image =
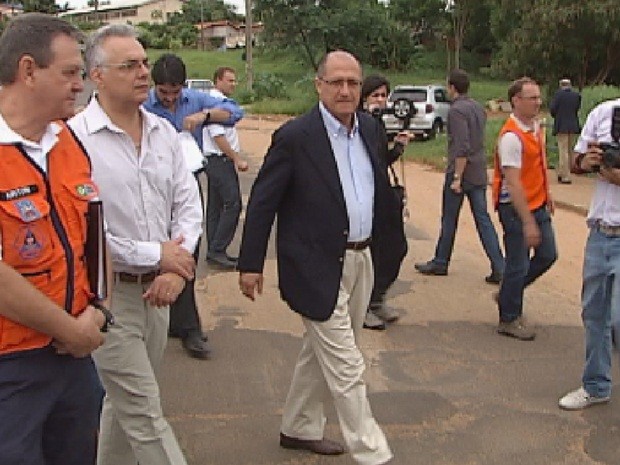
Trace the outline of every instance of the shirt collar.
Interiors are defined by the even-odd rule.
[[[124,133],[125,131],[113,123],[100,105],[97,98],[93,98],[88,105],[83,111],[86,130],[89,134],[93,134],[105,129],[118,133]],[[155,115],[147,111],[141,106],[138,108],[142,115],[142,121],[147,133],[149,133],[160,125],[160,119]]]
[[[322,102],[319,102],[319,109],[323,118],[324,125],[329,134],[338,134],[347,135],[352,137],[358,134],[359,127],[359,122],[356,114],[354,112],[353,119],[354,117],[353,127],[349,135],[348,129],[329,112]]]
[[[510,116],[516,123],[520,130],[524,132],[534,132],[538,129],[539,124],[535,119],[532,125],[527,125],[514,115],[514,113],[511,113]]]
[[[50,138],[55,139],[57,135],[61,132],[62,128],[58,123],[51,122],[47,125],[46,129],[39,142],[33,141],[26,139],[9,127],[4,117],[0,113],[0,145],[7,145],[21,144],[35,148],[40,148],[45,140],[51,140]]]

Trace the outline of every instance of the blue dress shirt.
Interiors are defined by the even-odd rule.
[[[228,121],[220,124],[232,126],[243,117],[244,113],[242,109],[234,100],[226,98],[222,100],[205,93],[192,89],[182,88],[174,113],[172,112],[161,103],[156,94],[153,87],[149,92],[148,98],[143,105],[146,110],[166,119],[176,128],[179,132],[183,130],[183,120],[188,116],[199,112],[204,109],[217,108],[223,109],[228,111],[232,114]],[[202,126],[198,126],[192,133],[202,152],[203,145]]]
[[[325,108],[323,104],[319,102],[319,107],[335,158],[346,205],[349,222],[349,241],[361,241],[370,237],[372,230],[374,195],[375,186],[374,181],[374,175],[370,158],[359,132],[359,124],[356,116],[351,132],[343,125]]]

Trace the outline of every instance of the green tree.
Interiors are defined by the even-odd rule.
[[[355,54],[363,63],[386,68],[405,68],[415,51],[410,29],[390,19],[390,10],[382,3],[376,0],[256,0],[255,15],[265,25],[264,40],[267,46],[275,49],[292,48],[299,50],[305,61],[316,70],[319,58],[328,51],[336,49],[345,49]]]
[[[206,22],[223,20],[238,21],[242,18],[236,13],[231,5],[227,4],[222,0],[189,0],[184,2],[182,8],[182,15],[186,23],[199,24],[201,20]]]
[[[23,0],[22,3],[25,12],[39,12],[44,13],[53,14],[57,13],[59,9],[58,5],[56,5],[55,0]]]
[[[605,83],[620,83],[620,3],[616,0],[598,0],[594,2],[584,2],[580,0],[523,0],[519,2],[504,0],[495,0],[495,9],[491,15],[492,30],[500,45],[499,51],[494,58],[494,68],[501,74],[511,77],[527,74],[544,83],[554,83],[561,77],[569,77],[581,87]]]

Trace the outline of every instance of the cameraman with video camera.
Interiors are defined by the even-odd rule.
[[[400,244],[395,244],[392,250],[379,252],[375,247],[371,246],[375,275],[375,279],[370,301],[364,322],[363,327],[368,329],[381,330],[386,330],[385,322],[394,322],[400,317],[396,311],[385,306],[384,301],[386,292],[398,275],[402,261],[408,250],[403,228]],[[390,90],[389,82],[383,76],[375,75],[370,75],[363,80],[359,110],[368,112],[372,115],[383,125],[382,114],[387,111],[387,100]],[[389,167],[393,185],[399,183],[392,165],[403,153],[410,139],[408,131],[402,131],[395,136],[393,147],[388,147],[388,139],[386,133],[384,140],[380,142],[379,152]]]
[[[598,403],[604,403],[610,400],[611,386],[612,332],[615,332],[617,345],[620,326],[620,212],[620,123],[620,99],[602,102],[590,112],[574,149],[576,156],[571,170],[574,174],[599,173],[587,218],[587,224],[590,230],[586,245],[584,257],[582,295],[582,318],[586,333],[586,355],[581,387],[567,394],[559,400],[559,407],[568,410],[580,410]]]

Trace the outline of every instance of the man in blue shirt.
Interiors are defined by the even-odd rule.
[[[151,74],[154,84],[144,105],[145,109],[168,120],[179,132],[185,130],[190,131],[201,149],[203,145],[202,132],[204,125],[210,122],[231,125],[243,117],[243,110],[232,100],[215,98],[205,93],[185,88],[186,72],[184,63],[178,56],[171,54],[164,54],[154,63]],[[194,280],[190,280],[175,302],[171,306],[169,334],[182,339],[183,346],[190,356],[202,359],[207,358],[210,351],[206,337],[202,331],[196,305],[194,291]],[[196,261],[199,251],[200,242],[193,253]],[[199,188],[200,184],[195,173]]]
[[[240,106],[232,100],[216,98],[206,93],[183,87],[186,77],[185,65],[179,57],[173,54],[164,54],[155,62],[151,73],[154,84],[144,105],[145,109],[166,119],[179,131],[189,130],[198,144],[201,150],[203,149],[203,138],[202,133],[203,125],[212,122],[232,126],[243,117],[244,113]]]

